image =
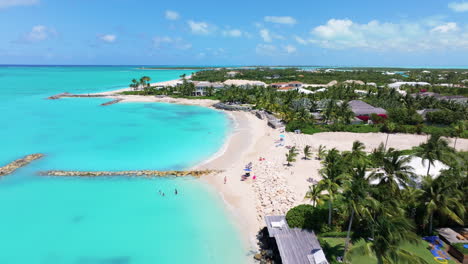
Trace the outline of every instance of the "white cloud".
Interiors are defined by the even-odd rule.
[[[296,19],[290,16],[265,16],[264,19],[265,22],[268,22],[282,24],[293,25],[297,23]]]
[[[57,36],[57,32],[52,28],[47,27],[43,25],[37,25],[32,27],[31,31],[25,34],[21,37],[19,38],[18,42],[23,43],[31,43],[43,41],[53,37]]]
[[[180,17],[179,13],[174,11],[168,10],[166,11],[165,12],[165,18],[169,20],[178,20]]]
[[[448,6],[449,8],[456,12],[467,12],[468,10],[468,2],[450,2]]]
[[[0,9],[5,8],[7,8],[17,6],[28,6],[35,5],[39,3],[39,0],[0,0]]]
[[[194,34],[205,35],[209,34],[215,30],[215,27],[205,22],[198,22],[190,20],[187,22],[189,26],[192,33]]]
[[[304,39],[298,36],[296,36],[294,37],[297,42],[302,45],[306,45],[307,43],[308,42]]]
[[[459,32],[457,24],[452,22],[437,25],[420,22],[382,23],[376,20],[371,21],[366,24],[356,23],[348,19],[331,19],[324,25],[318,26],[312,29],[311,33],[314,38],[308,41],[325,48],[336,49],[345,49],[354,48],[373,49],[383,51],[387,50],[414,51],[447,48],[468,48],[468,28],[463,32]]]
[[[269,30],[265,29],[261,29],[260,31],[260,35],[265,42],[271,42],[272,40],[272,38],[270,34]]]
[[[277,53],[277,49],[276,46],[268,44],[258,44],[256,47],[256,53],[260,55],[264,55],[269,56],[274,55]]]
[[[173,38],[166,36],[162,36],[164,37],[154,37],[152,41],[153,41],[153,46],[157,49],[168,49],[173,48],[181,50],[186,50],[192,48],[192,44],[190,43],[185,42],[182,38]]]
[[[105,34],[103,35],[99,35],[98,38],[100,40],[107,43],[112,43],[116,41],[117,37],[116,35],[110,34]]]
[[[225,30],[221,33],[225,36],[234,37],[240,37],[244,34],[243,33],[241,30],[237,29],[232,29],[228,30]]]
[[[456,23],[452,22],[448,22],[448,23],[434,27],[431,31],[431,32],[446,33],[459,30],[458,29],[458,27]]]
[[[260,35],[264,42],[272,42],[274,38],[275,39],[285,39],[284,36],[271,32],[267,29],[262,29],[258,32],[260,32]]]
[[[295,53],[297,49],[296,48],[295,46],[291,45],[286,45],[288,46],[284,46],[284,51],[285,49],[286,53],[291,54],[291,53]]]

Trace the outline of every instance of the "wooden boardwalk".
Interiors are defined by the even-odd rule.
[[[296,228],[290,228],[286,222],[285,216],[266,216],[265,219],[270,238],[275,238],[281,258],[283,264],[328,264],[327,260],[316,263],[314,255],[318,254],[324,256],[322,249],[314,232]],[[280,222],[284,221],[285,225],[281,228],[275,228],[272,226],[272,222]]]

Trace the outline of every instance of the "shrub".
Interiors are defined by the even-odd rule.
[[[456,121],[464,119],[464,117],[462,113],[444,109],[439,111],[431,112],[427,113],[427,121],[432,123],[437,124],[449,125],[456,122]]]
[[[347,232],[346,231],[342,232],[340,232],[334,231],[336,232],[323,232],[319,235],[322,237],[331,237],[336,238],[345,237],[347,236]],[[353,233],[354,232],[351,232],[351,236]]]
[[[290,227],[293,228],[295,227],[300,228],[311,230],[321,231],[323,226],[326,225],[327,213],[327,209],[319,207],[314,207],[310,205],[303,204],[290,209],[286,215],[286,219]]]
[[[468,255],[468,248],[464,248],[464,245],[467,245],[464,243],[455,243],[451,245],[463,254],[466,255]]]

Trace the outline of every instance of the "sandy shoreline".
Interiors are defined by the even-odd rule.
[[[257,248],[256,233],[265,225],[263,219],[264,215],[275,215],[284,214],[292,207],[299,204],[309,202],[303,199],[312,181],[320,180],[319,170],[321,166],[320,161],[315,159],[319,145],[324,145],[327,149],[336,148],[341,151],[350,150],[354,141],[358,140],[366,144],[366,151],[370,151],[386,140],[388,134],[380,133],[368,133],[364,134],[344,132],[329,132],[310,135],[287,133],[282,133],[269,127],[265,120],[261,120],[249,112],[226,112],[230,119],[234,121],[233,131],[228,135],[222,148],[210,158],[191,169],[220,169],[222,173],[202,177],[201,180],[214,187],[226,205],[227,209],[233,217],[247,248],[247,252],[254,252]],[[100,93],[110,98],[121,99],[125,102],[158,102],[211,107],[217,100],[172,98],[166,97],[121,95],[115,94],[122,90]],[[397,134],[390,134],[387,146],[398,149],[408,149],[428,140],[426,135]],[[293,166],[285,166],[285,155],[287,151],[285,146],[297,146],[300,154]],[[244,166],[250,162],[254,163],[251,175],[256,175],[256,181],[251,178],[241,182]],[[305,145],[311,145],[313,153],[313,158],[309,160],[302,160],[302,150]],[[468,150],[468,139],[458,139],[457,150]],[[279,146],[276,142],[280,139],[280,134],[284,135],[285,141],[284,146]],[[449,139],[450,143],[453,147],[453,139]],[[266,160],[260,161],[260,156]],[[223,184],[226,176],[227,183]]]

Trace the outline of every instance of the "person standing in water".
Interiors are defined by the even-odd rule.
[[[175,195],[178,195],[178,192],[176,188],[175,191]]]

